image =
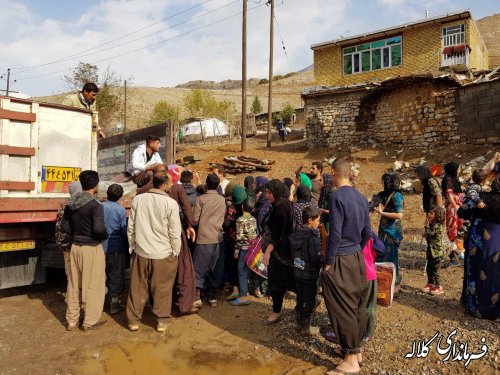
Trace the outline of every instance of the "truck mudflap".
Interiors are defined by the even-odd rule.
[[[0,289],[4,289],[9,288],[28,285],[46,283],[46,273],[45,268],[42,263],[41,250],[39,249],[33,249],[32,250],[5,252],[0,253]]]

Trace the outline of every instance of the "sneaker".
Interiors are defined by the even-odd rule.
[[[137,324],[128,324],[128,329],[133,332],[138,330],[139,329],[139,325]]]
[[[121,300],[118,299],[117,301],[111,301],[110,304],[110,314],[115,314],[120,312],[124,310],[125,309],[125,305],[123,304]]]
[[[203,303],[201,299],[196,299],[198,300],[195,300],[192,307],[196,309],[200,309],[203,305]]]
[[[461,264],[458,260],[454,259],[456,260],[451,260],[443,264],[442,268],[447,268],[461,266]]]
[[[435,287],[430,290],[430,294],[433,295],[440,295],[444,294],[444,290],[440,285],[436,285]]]
[[[156,327],[157,332],[165,332],[167,330],[168,326],[168,324],[167,323],[159,322],[157,324],[157,329]]]
[[[421,292],[426,293],[430,293],[430,292],[435,286],[433,284],[427,283],[421,290]]]
[[[76,329],[77,324],[75,323],[67,323],[66,326],[66,330],[68,331],[72,331],[75,327]]]
[[[210,306],[213,307],[217,307],[217,299],[210,299],[209,302]]]

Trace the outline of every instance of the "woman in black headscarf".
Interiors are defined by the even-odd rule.
[[[253,176],[249,175],[244,180],[244,186],[248,197],[256,198],[256,184],[255,179]]]
[[[466,237],[465,246],[464,280],[461,301],[467,311],[479,318],[483,318],[495,320],[500,318],[500,239],[500,173],[491,184],[491,192],[480,192],[481,200],[485,203],[485,207],[481,209],[477,207],[473,208],[465,205],[458,209],[458,214],[463,218],[469,220],[472,224]]]
[[[263,249],[265,249],[263,258],[263,262],[268,268],[268,289],[272,297],[273,305],[273,311],[266,322],[272,325],[282,319],[282,307],[284,295],[287,290],[295,291],[293,271],[293,262],[289,243],[288,236],[293,230],[293,212],[292,205],[288,198],[289,191],[285,184],[279,180],[273,179],[266,184],[266,194],[268,199],[272,206],[265,220],[265,229],[263,237]]]
[[[398,253],[400,244],[403,238],[403,232],[402,221],[404,206],[404,198],[400,190],[400,178],[398,174],[394,172],[389,172],[382,175],[382,181],[384,190],[377,194],[381,202],[378,207],[375,207],[374,212],[380,215],[380,219],[378,235],[384,244],[386,249],[384,256],[376,258],[379,263],[385,261],[394,263],[396,269],[396,291],[398,291],[402,279],[400,274]]]

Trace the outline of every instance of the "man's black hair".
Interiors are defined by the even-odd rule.
[[[182,183],[191,183],[193,179],[193,174],[192,172],[188,170],[185,170],[181,172],[180,181]]]
[[[169,173],[157,173],[153,175],[153,186],[154,188],[159,189],[162,185],[166,183],[170,180],[170,176]]]
[[[318,208],[310,206],[306,207],[305,207],[302,212],[302,220],[304,224],[307,224],[310,218],[314,220],[320,216],[320,212]]]
[[[99,89],[95,83],[89,82],[87,83],[85,83],[82,89],[82,91],[98,93],[99,91]]]
[[[207,190],[216,190],[220,182],[220,178],[214,173],[209,173],[206,179],[206,184]]]
[[[146,142],[147,144],[153,141],[160,141],[160,138],[156,136],[152,135],[148,135],[146,138]]]
[[[315,165],[320,172],[321,173],[323,172],[324,166],[323,168],[323,163],[320,161],[314,161],[313,160],[312,165]]]
[[[113,184],[108,187],[107,192],[107,197],[108,201],[117,202],[123,195],[123,188],[121,185],[117,184]]]

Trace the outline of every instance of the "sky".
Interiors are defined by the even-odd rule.
[[[11,67],[11,89],[32,96],[49,95],[68,91],[62,78],[81,62],[95,64],[101,72],[109,68],[124,77],[132,77],[132,84],[137,86],[170,87],[192,80],[208,80],[241,79],[242,0],[15,0],[0,0],[0,76],[0,89],[6,89],[5,73]],[[402,24],[424,18],[426,9],[433,16],[470,8],[475,20],[500,12],[500,0],[478,0],[474,1],[448,0],[275,0],[274,74],[281,74],[301,70],[313,63],[312,44]],[[264,78],[268,76],[270,11],[266,0],[248,0],[247,77]]]

